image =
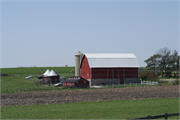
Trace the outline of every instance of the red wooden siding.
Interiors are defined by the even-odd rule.
[[[138,78],[138,68],[92,68],[92,78],[90,79],[104,79],[119,78]]]
[[[68,86],[73,87],[74,85],[74,83],[63,83],[63,86]]]
[[[80,79],[75,81],[69,82],[64,81],[66,82],[63,82],[63,86],[74,87],[89,87],[89,81],[83,78]]]
[[[95,78],[99,78],[106,79],[107,77],[107,69],[99,68],[92,68],[92,79]]]
[[[125,74],[125,77],[123,78],[138,78],[138,68],[128,68],[124,69],[125,71],[124,70]]]
[[[59,75],[57,76],[50,76],[50,79],[53,84],[60,82],[60,76]]]
[[[43,77],[43,83],[48,83],[49,77]]]
[[[82,79],[81,79],[77,81],[76,80],[75,85],[77,87],[89,87],[89,81]]]
[[[89,66],[89,64],[87,58],[88,57],[84,57],[81,64],[81,77],[85,78],[86,79],[90,79],[91,77],[91,70]]]

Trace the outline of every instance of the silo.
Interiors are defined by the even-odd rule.
[[[83,54],[79,51],[75,56],[75,76],[80,76],[80,65]]]

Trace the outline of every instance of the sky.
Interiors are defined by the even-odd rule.
[[[176,50],[180,53],[179,46],[180,42],[179,31],[180,26],[178,21],[180,21],[179,12],[180,12],[179,5],[179,0],[135,0],[104,0],[106,1],[98,0],[66,0],[54,0],[50,1],[46,0],[0,0],[0,24],[1,28],[0,32],[1,48],[1,61],[0,68],[27,67],[31,67],[35,66],[40,67],[56,67],[68,65],[69,66],[75,66],[75,57],[74,55],[80,51],[83,53],[133,53],[137,57],[140,67],[144,67],[147,65],[144,61],[157,52],[158,49],[166,47],[170,48],[172,50]]]

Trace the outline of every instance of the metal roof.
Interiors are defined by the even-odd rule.
[[[107,53],[89,54],[88,53],[84,55],[87,57],[89,64],[90,68],[95,68],[110,67],[139,67],[139,64],[137,59],[135,55],[131,53],[126,54],[124,53]]]
[[[48,68],[44,74],[42,75],[47,76],[49,76],[47,75],[51,72],[50,71]]]
[[[51,72],[47,75],[50,76],[58,76],[52,69]]]

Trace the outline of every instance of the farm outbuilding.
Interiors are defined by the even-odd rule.
[[[48,68],[45,73],[43,75],[43,83],[48,83],[49,78],[48,73],[49,75],[50,71]]]
[[[80,76],[75,76],[77,77],[69,77],[69,79],[64,81],[63,83],[62,81],[63,85],[63,86],[72,87],[82,87],[86,88],[89,87],[89,81]]]
[[[90,81],[90,85],[108,84],[112,84],[112,83],[116,84],[133,83],[139,82],[138,70],[139,66],[138,61],[135,55],[133,54],[112,53],[111,53],[108,53],[104,54],[84,54],[81,61],[80,66],[80,76]]]
[[[54,84],[60,82],[60,76],[52,70],[50,71],[49,72],[49,68],[43,75],[43,83],[50,83]]]
[[[60,82],[60,76],[52,70],[51,71],[48,75],[49,78],[51,83],[54,84]]]

